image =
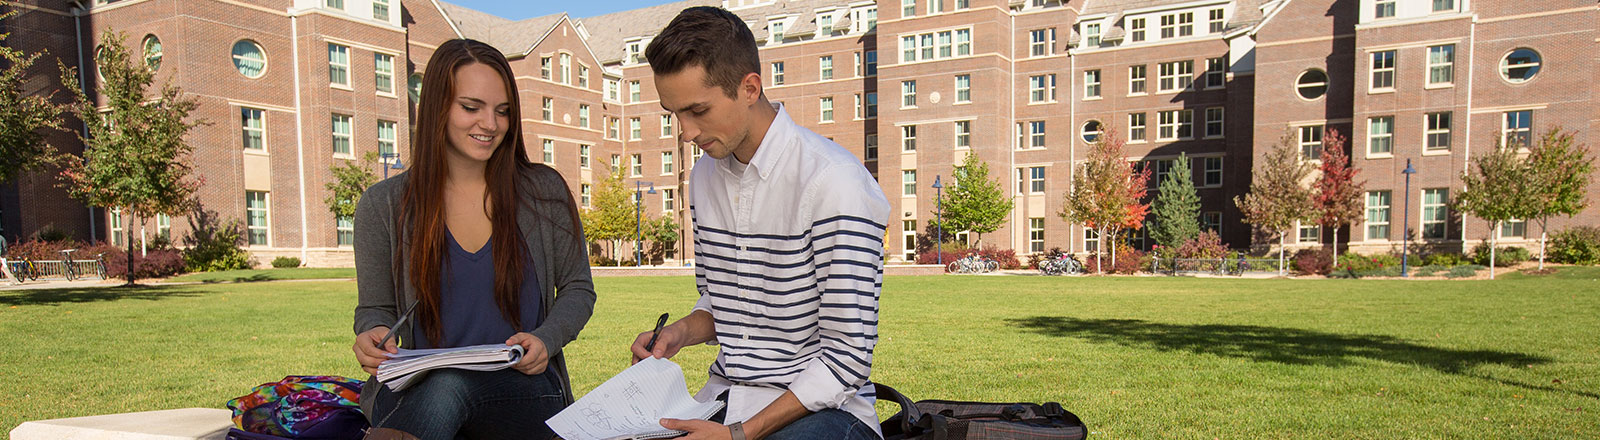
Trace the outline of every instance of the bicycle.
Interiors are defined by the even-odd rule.
[[[1069,275],[1083,273],[1083,267],[1081,262],[1077,260],[1076,256],[1069,254],[1061,254],[1060,256],[1048,259],[1039,263],[1039,268],[1044,275]]]
[[[106,266],[105,258],[104,257],[104,253],[101,253],[96,256],[95,260],[96,264],[95,270],[100,279],[105,280],[107,279]]]
[[[72,260],[71,255],[77,249],[65,249],[60,251],[64,267],[63,274],[68,281],[75,281],[78,275]]]
[[[976,255],[970,255],[947,264],[947,271],[950,273],[984,273],[991,272],[998,269],[998,263],[994,260]]]

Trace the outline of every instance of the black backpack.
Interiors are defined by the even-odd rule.
[[[1042,440],[1079,440],[1087,438],[1087,428],[1078,416],[1066,410],[1058,402],[1049,402],[1042,405],[1033,403],[998,403],[933,400],[912,401],[891,387],[875,383],[877,399],[895,402],[900,405],[901,411],[880,423],[885,440],[1037,439]]]

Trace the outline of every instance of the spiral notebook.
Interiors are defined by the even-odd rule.
[[[441,368],[452,368],[482,371],[492,371],[508,368],[519,361],[524,351],[523,347],[498,344],[488,344],[475,346],[434,349],[400,349],[387,360],[381,363],[377,372],[377,379],[394,391],[399,391],[414,383],[431,370]]]
[[[559,437],[568,440],[650,439],[674,437],[685,433],[661,427],[658,421],[663,418],[707,420],[723,407],[724,403],[717,400],[698,402],[688,393],[681,367],[668,359],[648,358],[636,364],[603,383],[546,422]]]

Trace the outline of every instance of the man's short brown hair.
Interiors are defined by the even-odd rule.
[[[759,54],[752,32],[742,19],[730,12],[716,7],[700,6],[685,9],[668,24],[646,49],[645,55],[655,76],[674,74],[696,64],[707,71],[707,85],[720,87],[730,98],[736,96],[738,87],[746,75],[759,72],[760,64]]]

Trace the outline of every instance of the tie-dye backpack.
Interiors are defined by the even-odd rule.
[[[369,424],[358,408],[359,395],[363,381],[337,376],[287,376],[283,380],[258,386],[250,393],[227,402],[227,406],[232,410],[235,427],[229,434],[228,439],[262,439],[279,438],[302,439],[360,439]]]

